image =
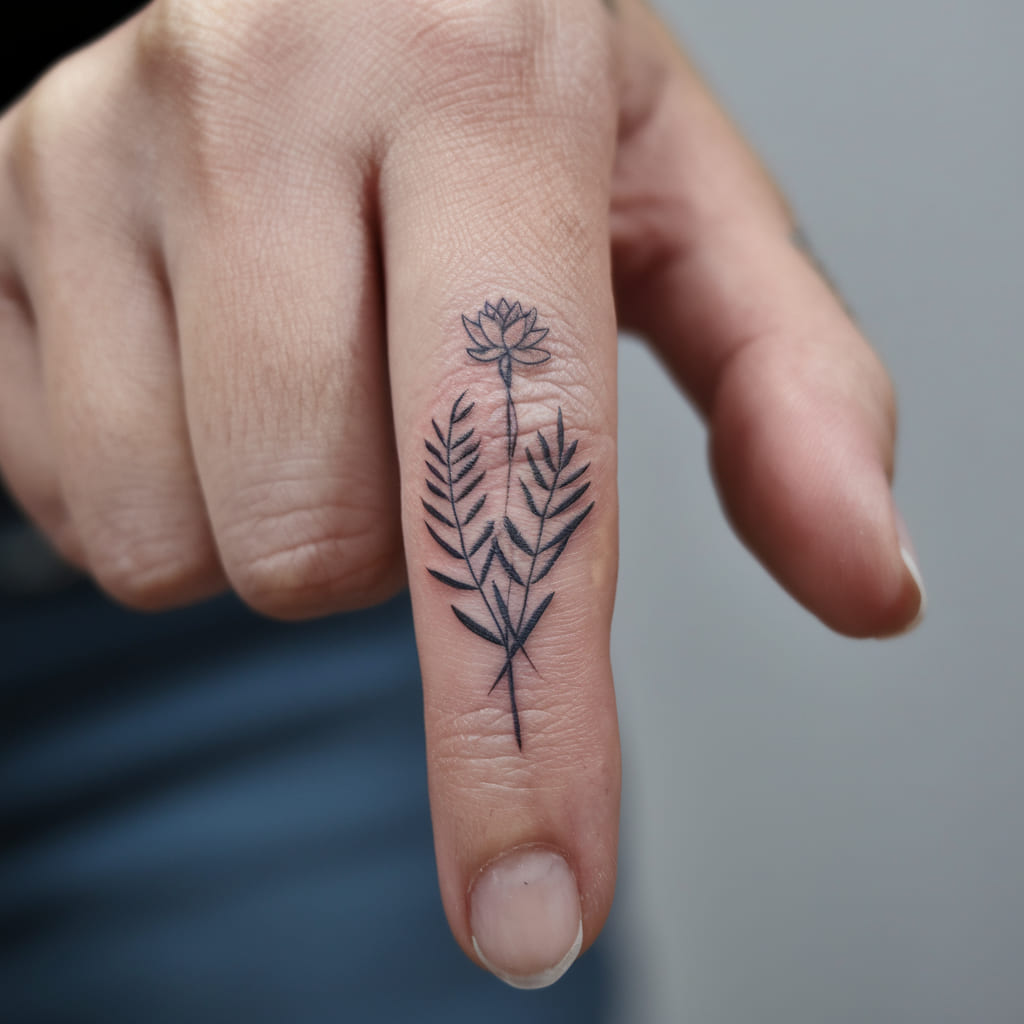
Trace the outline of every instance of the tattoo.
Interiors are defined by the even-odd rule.
[[[483,441],[471,424],[475,405],[464,391],[454,400],[444,426],[432,419],[434,436],[425,439],[427,476],[424,484],[431,499],[422,498],[427,533],[455,565],[426,569],[432,578],[463,595],[464,606],[451,605],[454,616],[472,635],[502,650],[495,678],[489,684],[489,695],[504,682],[509,697],[515,741],[521,751],[523,743],[515,679],[524,662],[537,671],[526,646],[555,597],[555,590],[538,596],[537,585],[549,577],[577,529],[592,511],[595,502],[581,503],[591,484],[585,477],[591,463],[575,463],[579,441],[567,441],[561,407],[552,433],[536,432],[536,449],[526,446],[518,465],[519,427],[513,396],[514,369],[547,363],[552,353],[538,347],[549,329],[536,327],[537,309],[524,311],[519,301],[511,306],[504,298],[495,306],[487,302],[474,321],[463,315],[463,326],[473,345],[465,351],[478,363],[496,362],[505,397],[505,433],[503,449],[506,466],[503,514],[488,519]],[[512,498],[523,509],[518,518],[509,510]],[[521,472],[513,486],[513,471]]]

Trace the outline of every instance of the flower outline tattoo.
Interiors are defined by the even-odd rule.
[[[463,325],[475,347],[466,350],[471,357],[481,362],[499,361],[499,373],[507,389],[511,386],[513,361],[522,365],[536,365],[547,361],[551,356],[549,351],[537,347],[550,331],[546,328],[536,328],[537,308],[524,312],[518,301],[511,307],[503,296],[496,307],[487,301],[475,321],[462,314]]]
[[[454,569],[426,568],[433,579],[477,604],[476,609],[450,605],[454,616],[471,634],[503,650],[503,663],[486,693],[490,694],[506,680],[515,740],[520,752],[524,746],[515,681],[520,659],[537,671],[526,644],[557,595],[553,589],[538,598],[537,587],[553,571],[573,536],[592,511],[596,503],[583,504],[591,483],[585,478],[591,463],[573,465],[580,441],[568,441],[561,407],[553,433],[536,432],[537,448],[527,447],[517,490],[525,502],[519,524],[509,513],[513,466],[518,439],[518,423],[511,394],[513,362],[527,367],[549,361],[551,352],[537,347],[549,329],[536,327],[537,308],[524,312],[521,303],[501,299],[496,306],[487,301],[474,322],[463,314],[463,323],[474,347],[465,351],[478,362],[497,362],[506,394],[507,464],[504,516],[487,516],[486,469],[480,466],[483,440],[469,421],[476,405],[463,392],[454,400],[445,426],[432,419],[433,437],[425,439],[428,498],[422,498],[426,528],[433,541],[456,565]]]
[[[548,328],[536,328],[537,307],[525,312],[518,300],[511,306],[503,296],[496,306],[487,301],[474,322],[463,313],[462,320],[467,334],[474,345],[466,350],[471,357],[480,362],[497,361],[500,376],[506,390],[506,430],[509,466],[515,454],[518,434],[518,423],[512,393],[513,363],[526,366],[543,364],[551,358],[550,351],[536,347],[549,333]]]

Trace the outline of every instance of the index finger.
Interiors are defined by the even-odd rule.
[[[568,12],[541,4],[507,5],[501,26],[461,24],[448,39],[463,55],[462,73],[446,85],[442,103],[425,102],[390,150],[381,179],[390,364],[402,483],[405,541],[423,677],[432,815],[442,896],[452,929],[465,951],[504,980],[524,988],[553,982],[600,930],[612,901],[618,824],[619,750],[608,646],[617,559],[615,432],[616,336],[607,240],[608,192],[615,118],[600,9],[588,3]],[[497,66],[486,93],[472,87]]]

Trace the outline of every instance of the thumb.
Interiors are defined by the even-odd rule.
[[[633,2],[622,12],[631,51],[662,71],[626,79],[626,129],[613,196],[616,293],[623,322],[647,335],[709,422],[711,461],[723,504],[738,534],[789,592],[835,630],[854,636],[883,636],[909,628],[923,613],[924,595],[912,548],[890,493],[896,420],[894,394],[886,372],[822,276],[794,242],[793,220],[773,183],[651,13]]]

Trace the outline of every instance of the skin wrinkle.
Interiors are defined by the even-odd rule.
[[[593,444],[603,445],[609,436],[601,416],[593,414],[600,407],[596,403],[605,396],[594,392],[588,383],[570,383],[563,371],[549,370],[549,379],[539,379],[547,364],[530,368],[531,374],[528,380],[514,380],[512,389],[520,425],[520,439],[536,447],[536,432],[553,430],[560,407],[567,424],[573,423],[573,437],[579,440],[580,451],[592,451]],[[497,383],[497,372],[490,370],[480,380],[481,372],[460,366],[442,378],[454,397],[465,392],[467,402],[475,402],[471,425],[476,429],[478,437],[490,447],[506,438],[505,392],[491,393]],[[417,458],[423,453],[423,440],[409,439],[409,448]],[[433,437],[433,429],[427,418],[420,437]],[[424,397],[436,393],[435,389],[423,388]],[[494,383],[485,379],[494,372]],[[436,420],[443,425],[443,417],[434,416]],[[586,421],[591,418],[598,421],[591,425]]]
[[[531,750],[547,760],[549,748],[557,752],[567,746],[576,747],[562,732],[574,722],[582,723],[580,731],[584,731],[589,706],[582,698],[585,691],[572,684],[574,680],[587,679],[596,674],[593,654],[589,653],[589,644],[579,642],[592,632],[586,620],[585,600],[581,601],[570,574],[551,587],[563,593],[563,601],[553,601],[546,630],[534,634],[529,645],[537,670],[523,666],[519,687],[520,693],[530,693],[529,711],[537,715],[543,731],[531,735]],[[452,658],[456,677],[450,679],[441,704],[436,707],[445,722],[454,717],[450,732],[446,725],[445,734],[457,735],[462,750],[477,751],[482,737],[494,734],[499,749],[507,751],[509,712],[501,684],[491,695],[487,695],[487,681],[500,665],[501,651],[481,655],[456,642],[449,645],[452,652],[465,650],[466,657]],[[581,540],[576,559],[584,562],[585,540]],[[450,627],[454,638],[459,637],[458,624],[452,616]],[[550,742],[546,734],[550,728],[556,735]]]
[[[607,77],[608,48],[603,33],[596,32],[590,18],[576,17],[571,24],[572,31],[565,33],[562,6],[553,17],[551,5],[534,0],[485,4],[455,4],[473,13],[463,18],[442,18],[410,37],[401,38],[402,59],[415,69],[416,90],[409,99],[397,136],[414,137],[421,126],[447,123],[460,132],[463,141],[471,136],[473,126],[479,124],[489,132],[487,111],[501,107],[503,129],[513,128],[519,116],[528,117],[534,126],[542,124],[548,110],[570,112],[578,119],[584,112],[579,100],[595,105]],[[581,93],[580,80],[591,82],[595,88]],[[575,12],[583,6],[569,4]]]
[[[271,556],[308,545],[325,544],[366,551],[380,547],[382,537],[377,510],[364,504],[349,505],[350,496],[346,488],[331,492],[324,492],[306,506],[268,494],[267,499],[258,505],[240,506],[247,511],[235,521],[224,525],[222,535],[224,544],[246,562],[252,563],[256,558],[252,553],[266,548]],[[305,495],[304,487],[298,493]]]
[[[184,546],[188,554],[182,555],[182,531],[180,527],[169,529],[165,536],[133,536],[128,530],[114,534],[107,540],[95,533],[90,536],[88,553],[97,575],[115,598],[142,610],[163,608],[169,598],[185,589],[197,597],[217,591],[220,585],[219,573],[210,569],[211,558],[215,558],[207,532],[203,528],[189,525],[197,534],[192,544]],[[78,529],[88,534],[88,526],[79,525]]]
[[[543,695],[542,708],[547,701],[557,700],[564,709],[577,708],[581,691],[558,686],[561,680],[583,679],[596,673],[596,653],[582,653],[589,649],[579,641],[591,633],[585,610],[573,611],[585,605],[585,601],[568,599],[559,603],[553,602],[549,613],[556,626],[531,638],[529,650],[538,670],[527,667],[526,682]],[[496,695],[503,691],[502,683],[492,694],[488,694],[490,684],[501,665],[502,652],[498,648],[474,645],[470,647],[459,643],[445,644],[452,656],[443,660],[450,686],[437,698],[447,717],[463,714],[462,702],[476,693],[478,699],[469,703],[469,708],[490,707]],[[461,627],[447,606],[438,601],[443,629],[454,639],[462,639]],[[571,595],[578,589],[570,573],[561,588]],[[577,553],[577,561],[585,565],[585,555]],[[585,576],[586,568],[580,568],[580,575]]]
[[[240,568],[229,569],[239,595],[267,615],[287,620],[308,618],[311,611],[327,601],[337,604],[340,611],[365,607],[392,597],[401,588],[404,576],[404,564],[399,546],[369,553],[346,541],[327,539],[306,542],[257,557]],[[354,548],[359,551],[356,558],[351,557]],[[379,546],[380,537],[374,536],[375,543]]]
[[[511,713],[507,711],[486,724],[488,728],[431,734],[432,765],[452,778],[446,798],[457,803],[462,793],[477,803],[476,793],[485,782],[516,790],[515,805],[527,810],[547,797],[557,796],[560,800],[576,791],[572,776],[592,760],[593,738],[583,726],[567,727],[563,720],[551,724],[550,717],[560,709],[552,708],[546,716],[524,708],[523,716],[526,721],[524,753],[517,750],[510,740],[512,733]]]
[[[535,190],[538,201],[524,212],[517,193],[502,193],[492,199],[481,195],[480,183],[495,183],[496,175],[507,176],[507,171],[482,163],[478,173],[462,167],[457,182],[439,172],[440,186],[422,187],[417,197],[405,196],[403,206],[413,200],[408,209],[410,217],[423,222],[444,225],[427,243],[419,258],[426,264],[460,266],[470,252],[476,262],[485,260],[499,269],[507,258],[508,235],[505,231],[492,238],[480,236],[473,226],[483,220],[514,229],[516,240],[516,276],[523,286],[523,293],[545,294],[552,279],[565,280],[565,294],[584,293],[581,262],[594,254],[604,255],[604,246],[597,246],[604,220],[595,223],[571,200],[556,201],[553,196],[543,194],[553,186],[547,185]],[[532,169],[527,165],[516,168],[519,182],[532,183],[532,175],[551,181],[551,167]],[[559,187],[570,187],[563,180]]]
[[[512,740],[512,722],[507,700],[495,693],[493,700],[470,711],[465,704],[450,728],[433,734],[435,757],[461,763],[482,765],[482,777],[493,779],[503,777],[510,768],[530,779],[532,785],[526,788],[523,798],[528,800],[535,784],[551,785],[563,778],[562,773],[552,772],[552,766],[557,763],[571,768],[572,764],[564,751],[571,750],[573,759],[586,743],[586,729],[581,725],[573,725],[572,704],[552,694],[557,686],[549,686],[537,695],[537,704],[523,711],[533,724],[526,737],[530,756],[524,759]],[[465,779],[465,768],[459,768],[459,778]],[[552,695],[545,702],[545,694]]]

